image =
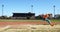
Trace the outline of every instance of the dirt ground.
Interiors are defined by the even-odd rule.
[[[0,27],[6,26],[9,25],[15,25],[24,24],[22,25],[26,24],[30,24],[35,25],[35,24],[39,25],[40,24],[45,25],[49,23],[45,22],[0,22]],[[51,22],[56,25],[56,24],[60,24],[60,22]]]

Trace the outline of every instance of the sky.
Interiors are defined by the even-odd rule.
[[[50,13],[54,15],[54,10],[53,6],[55,5],[55,14],[60,14],[60,0],[0,0],[0,16],[2,16],[2,3],[4,5],[3,10],[3,15],[6,16],[12,16],[14,12],[15,13],[26,13],[30,12],[35,13],[36,16],[41,14],[45,14]],[[33,8],[31,8],[31,5],[33,5]],[[32,9],[33,9],[33,10],[32,11]]]

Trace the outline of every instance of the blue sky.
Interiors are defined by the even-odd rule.
[[[36,16],[40,14],[52,13],[52,15],[54,11],[53,8],[54,10],[53,5],[57,6],[56,7],[55,10],[56,8],[55,14],[60,14],[60,0],[0,0],[0,17],[2,15],[2,4],[4,4],[4,10],[3,8],[4,12],[3,10],[4,14],[3,15],[9,16],[13,16],[12,15],[13,12],[20,13],[25,13],[32,12],[36,14]],[[33,11],[31,11],[31,5],[33,5]]]

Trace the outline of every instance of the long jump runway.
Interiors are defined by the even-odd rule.
[[[46,22],[0,22],[0,27],[10,25],[15,25],[24,24],[22,25],[27,24],[37,25],[44,24],[49,24]],[[60,24],[60,22],[51,22],[56,25],[59,24]]]

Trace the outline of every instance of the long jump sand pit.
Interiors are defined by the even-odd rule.
[[[29,25],[8,25],[4,27],[0,27],[0,32],[60,32],[60,25],[56,25],[52,26],[48,25],[33,25],[27,24]]]

